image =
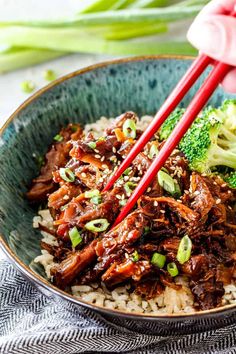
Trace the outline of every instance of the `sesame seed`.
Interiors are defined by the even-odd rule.
[[[102,164],[102,168],[107,169],[108,166],[106,164]]]
[[[125,198],[125,194],[122,194],[122,200],[126,199]]]
[[[93,150],[97,153],[99,153],[99,150],[95,149]]]
[[[224,183],[220,186],[222,187],[226,187],[227,185],[227,183]]]
[[[184,190],[184,193],[188,195],[189,193],[189,191],[188,190]]]
[[[66,194],[63,198],[64,200],[68,200],[69,198],[68,194],[67,196]]]
[[[129,192],[127,192],[127,196],[130,197],[131,195],[131,193]]]
[[[113,153],[117,153],[115,152],[117,151],[115,147],[112,148]]]
[[[156,201],[155,200],[153,204],[155,205],[153,206],[158,206],[158,202]]]
[[[206,177],[207,176],[206,173],[202,173],[201,176]]]
[[[165,212],[165,210],[160,210],[160,212],[164,214]]]
[[[86,173],[82,172],[81,175],[84,179],[85,178],[87,177]]]
[[[105,156],[104,155],[101,159],[102,163],[105,159]]]
[[[182,203],[182,200],[178,199],[177,198],[177,202]]]
[[[195,196],[200,195],[200,191],[196,191],[193,193]]]
[[[121,195],[116,195],[116,198],[120,200],[121,199]]]
[[[148,187],[147,192],[150,192],[151,191],[151,187]],[[155,201],[154,204],[155,206]]]
[[[213,184],[216,185],[217,185],[217,182],[214,181]]]
[[[221,199],[219,197],[216,201],[216,204],[220,204],[221,203]]]
[[[129,180],[129,176],[124,176],[124,181],[128,181]]]
[[[95,158],[100,159],[102,157],[98,154],[95,154]]]

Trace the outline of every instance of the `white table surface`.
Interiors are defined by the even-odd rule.
[[[19,70],[9,73],[0,76],[0,125],[1,127],[9,117],[22,102],[30,96],[22,92],[20,86],[21,82],[27,79],[32,80],[36,86],[36,90],[44,86],[49,82],[44,81],[43,75],[44,71],[48,69],[53,69],[59,77],[83,67],[112,58],[111,56],[97,55],[86,55],[74,54],[69,56],[64,57],[29,68]],[[5,256],[0,249],[0,260],[6,257]]]

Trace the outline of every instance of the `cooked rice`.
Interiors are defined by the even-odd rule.
[[[143,299],[142,296],[136,294],[129,291],[129,285],[115,288],[113,291],[109,291],[104,284],[77,285],[71,286],[71,294],[79,299],[93,304],[99,306],[103,306],[110,309],[115,309],[123,311],[147,314],[174,313],[186,313],[195,311],[193,305],[193,297],[185,277],[181,276],[175,278],[176,284],[181,284],[182,288],[178,290],[168,287],[165,288],[164,292],[154,298],[147,300]],[[47,278],[51,280],[50,270],[55,264],[53,257],[47,250],[41,250],[41,254],[34,259],[34,262],[40,264],[44,267]],[[85,133],[92,131],[96,137],[99,137],[107,126],[112,122],[112,118],[101,117],[97,122],[85,125]],[[38,229],[39,223],[53,230],[53,220],[48,209],[45,210],[39,210],[38,215],[33,218],[33,227]],[[224,286],[225,292],[222,303],[224,305],[236,303],[236,286],[232,284]],[[43,237],[42,241],[51,245],[58,245],[56,238],[48,233],[41,231]],[[153,117],[147,116],[143,116],[137,124],[137,127],[142,130],[146,128]]]

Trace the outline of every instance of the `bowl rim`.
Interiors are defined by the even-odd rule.
[[[60,289],[35,272],[28,266],[24,264],[21,260],[10,248],[4,240],[2,235],[0,233],[0,247],[6,255],[13,263],[17,269],[32,282],[44,288],[55,295],[60,297],[73,303],[102,313],[131,319],[169,321],[175,321],[187,319],[201,319],[215,315],[217,316],[231,312],[236,308],[236,304],[225,305],[214,309],[195,312],[167,314],[163,313],[155,314],[147,314],[110,309],[103,306],[99,306],[79,299],[72,295]],[[83,68],[64,75],[51,83],[38,90],[31,96],[27,99],[13,112],[0,129],[0,138],[4,132],[17,115],[28,106],[36,99],[52,88],[70,79],[101,68],[116,64],[122,64],[141,61],[169,59],[176,60],[193,60],[194,56],[174,55],[146,55],[140,56],[127,57],[119,59],[115,59],[104,61],[100,63],[90,65]]]

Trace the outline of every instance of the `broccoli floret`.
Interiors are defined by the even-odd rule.
[[[196,119],[179,144],[179,149],[184,153],[188,160],[191,169],[201,172],[211,172],[215,167],[222,166],[226,166],[236,170],[236,99],[231,99],[225,101],[220,108],[216,109],[209,107]],[[185,111],[184,109],[177,109],[166,121],[161,128],[160,133],[161,140],[167,139],[175,126]]]
[[[233,119],[232,114],[233,109],[235,105],[235,121],[236,119],[236,104],[228,101],[224,103],[222,107],[217,109],[209,108],[205,110],[201,116],[197,118],[180,143],[180,149],[186,156],[189,161],[191,169],[201,172],[209,172],[213,167],[221,165],[230,167],[236,169],[236,132],[232,124]]]
[[[236,189],[236,171],[232,171],[231,173],[224,177],[224,180],[228,183],[229,187]]]
[[[160,140],[166,140],[169,136],[176,125],[182,116],[185,110],[186,109],[180,108],[176,108],[174,111],[167,119],[163,124],[160,129],[159,134]]]

